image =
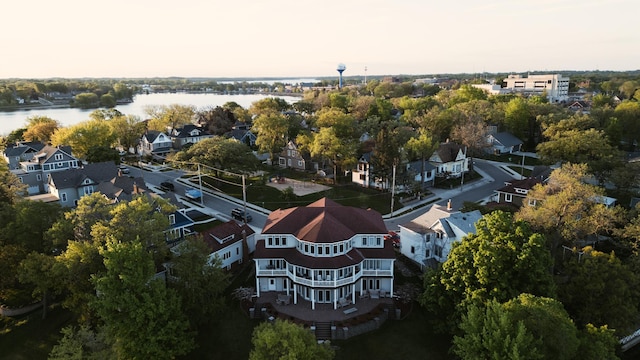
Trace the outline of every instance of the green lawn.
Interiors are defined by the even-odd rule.
[[[296,206],[304,206],[324,197],[329,198],[345,206],[352,206],[360,208],[371,208],[383,214],[390,213],[391,193],[368,189],[353,185],[347,185],[333,186],[328,190],[304,196],[295,196],[295,198],[288,201],[282,198],[282,192],[275,188],[263,184],[263,179],[259,178],[248,178],[247,183],[246,192],[247,202],[257,205],[270,210],[275,210],[279,208],[286,208]],[[203,183],[228,195],[239,199],[243,199],[242,187],[238,179],[224,179],[220,181],[207,177],[202,177]],[[398,197],[394,203],[394,211],[402,207]]]
[[[525,178],[530,176],[532,172],[533,171],[525,168],[523,169],[522,167],[518,166],[508,166],[509,168],[515,172],[524,176]]]
[[[0,318],[0,359],[5,360],[17,360],[46,359],[51,349],[58,341],[61,338],[60,329],[72,323],[72,315],[69,311],[58,306],[56,306],[48,312],[46,320],[42,320],[42,311],[36,311],[28,315],[12,318]]]

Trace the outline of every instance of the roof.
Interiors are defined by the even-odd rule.
[[[209,135],[205,128],[191,124],[187,124],[182,127],[173,129],[172,133],[172,137],[179,138],[184,138],[193,137],[190,133],[194,130],[198,130],[199,132],[200,133],[196,136],[209,136]]]
[[[415,172],[419,174],[421,171],[423,162],[420,160],[416,161],[414,161],[409,163],[407,167],[408,170]],[[424,161],[424,171],[428,172],[429,171],[434,170],[435,168],[432,164],[427,161]]]
[[[216,252],[243,239],[256,233],[247,224],[239,225],[234,219],[227,222],[205,230],[200,233],[204,242],[208,245],[212,253]],[[232,239],[222,242],[220,241],[230,237]]]
[[[38,163],[43,163],[48,161],[53,155],[59,151],[63,152],[70,157],[74,157],[71,155],[72,151],[70,146],[60,146],[56,147],[45,145],[38,153],[34,155],[34,159],[37,158]]]
[[[118,173],[118,169],[114,162],[102,162],[98,163],[85,164],[83,168],[76,168],[50,173],[51,181],[57,189],[76,188],[81,186],[85,179],[91,180],[91,183],[98,183],[114,179]]]
[[[149,143],[153,143],[156,139],[162,132],[154,130],[148,130],[143,136],[146,138]]]
[[[492,135],[495,139],[497,142],[506,147],[515,146],[523,144],[523,142],[519,139],[513,135],[507,132],[500,132]]]
[[[435,152],[440,159],[442,163],[446,163],[450,162],[455,161],[459,152],[462,148],[462,146],[456,143],[452,142],[444,142],[446,143],[441,143],[439,147]]]
[[[100,182],[96,188],[96,191],[101,193],[111,200],[131,200],[134,195],[140,194],[148,191],[146,186],[142,177],[135,178],[127,176],[117,176],[111,180]]]
[[[434,204],[430,209],[423,214],[406,223],[401,225],[401,226],[411,230],[418,233],[425,234],[423,233],[433,232],[432,228],[438,221],[440,219],[449,217],[453,213],[458,211],[448,210],[445,206]]]
[[[535,185],[543,183],[540,178],[525,178],[527,179],[508,181],[505,186],[496,190],[496,192],[500,192],[514,194],[525,197],[527,195],[516,191],[516,189],[531,190]]]
[[[456,228],[467,234],[476,232],[475,224],[483,217],[479,210],[474,210],[469,212],[460,212],[453,214],[449,217],[444,220],[451,229]],[[454,233],[449,236],[453,237]]]
[[[20,156],[26,152],[37,152],[43,149],[45,145],[39,142],[19,142],[21,143],[7,145],[7,146],[4,152],[5,156],[10,157]]]
[[[290,234],[301,240],[318,243],[331,243],[348,239],[358,234],[387,234],[387,229],[380,213],[374,210],[343,206],[327,198],[323,198],[305,207],[296,207],[283,210],[279,209],[270,213],[261,234]]]

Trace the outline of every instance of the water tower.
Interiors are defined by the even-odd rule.
[[[339,72],[339,88],[342,88],[342,74],[346,69],[346,68],[345,64],[340,63],[337,67],[337,71]]]

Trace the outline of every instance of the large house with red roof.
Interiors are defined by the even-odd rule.
[[[258,298],[264,292],[276,292],[284,295],[295,304],[306,299],[314,310],[317,304],[332,304],[335,309],[345,304],[351,303],[355,304],[358,298],[369,296],[373,298],[393,295],[395,253],[391,241],[383,239],[388,232],[380,213],[374,210],[343,206],[327,198],[323,198],[307,206],[275,210],[269,215],[256,246],[254,257],[256,268],[256,286]]]

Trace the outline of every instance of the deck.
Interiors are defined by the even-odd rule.
[[[323,322],[342,321],[371,312],[380,305],[393,305],[393,299],[387,297],[378,299],[362,298],[356,297],[355,304],[351,304],[337,309],[333,309],[333,304],[328,304],[324,303],[320,304],[316,303],[314,311],[311,307],[311,302],[298,297],[298,304],[293,304],[293,296],[291,296],[291,303],[287,305],[278,302],[278,295],[282,295],[282,293],[272,292],[264,292],[256,302],[256,305],[270,303],[275,311],[281,314],[293,317],[308,322]],[[357,308],[357,311],[344,311],[352,308]]]

